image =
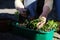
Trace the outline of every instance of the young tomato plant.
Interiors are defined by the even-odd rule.
[[[58,27],[58,23],[53,20],[48,20],[48,21],[40,30],[44,31],[45,32],[51,31],[52,30],[56,30]]]
[[[39,21],[39,19],[35,19],[35,20],[30,21],[28,25],[33,29],[36,29],[37,28],[37,24]]]
[[[44,31],[45,32],[51,31],[52,30],[56,30],[58,27],[58,23],[56,21],[52,20],[48,20],[48,21],[40,30]],[[39,23],[39,19],[34,20],[30,21],[29,26],[33,27],[34,28],[38,27],[37,26],[38,21]]]

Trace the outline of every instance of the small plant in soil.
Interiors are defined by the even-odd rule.
[[[37,29],[37,23],[40,21],[37,19],[30,21],[29,22],[27,25],[28,28],[35,30]]]
[[[58,26],[58,23],[56,21],[52,20],[48,20],[42,28],[38,30],[41,30],[45,32],[47,32],[53,30],[57,30]],[[40,21],[38,19],[30,21],[29,25],[28,23],[30,29],[32,29],[36,30],[37,28],[36,29],[37,25],[37,23]]]
[[[58,23],[56,21],[52,20],[48,20],[48,21],[40,30],[47,32],[53,30],[57,30],[58,26]]]

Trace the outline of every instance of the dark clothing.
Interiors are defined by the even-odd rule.
[[[9,8],[10,9],[15,8],[14,3],[15,0],[0,0],[0,9]]]
[[[54,0],[55,4],[54,2],[56,10],[57,15],[56,13],[57,17],[57,20],[60,21],[60,0]]]
[[[29,18],[34,17],[38,18],[42,12],[43,7],[44,3],[44,0],[38,0],[36,1],[35,1],[28,6],[27,8],[29,11],[28,15],[29,13],[28,17],[31,17]]]

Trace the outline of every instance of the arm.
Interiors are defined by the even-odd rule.
[[[45,1],[42,14],[40,15],[46,17],[47,17],[48,13],[52,10],[53,2],[53,0],[45,0]]]
[[[22,0],[15,0],[15,7],[18,8],[16,7],[23,8],[24,8],[24,6],[22,2],[20,1]]]
[[[40,21],[42,21],[37,24],[37,28],[40,29],[42,26],[43,28],[43,26],[46,22],[46,18],[49,12],[52,10],[53,0],[45,0],[45,5],[44,3],[43,11],[39,18]]]

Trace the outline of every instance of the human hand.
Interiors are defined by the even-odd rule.
[[[43,27],[46,22],[46,17],[41,16],[43,17],[41,17],[40,15],[39,20],[41,22],[38,22],[37,27],[37,29],[39,29]]]
[[[25,12],[28,11],[24,8],[21,8],[17,7],[16,9],[18,10],[21,16],[26,17],[27,17],[27,13]]]

